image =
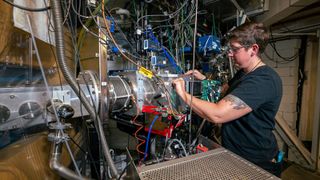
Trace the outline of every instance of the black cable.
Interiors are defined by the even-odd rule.
[[[120,180],[127,168],[131,165],[132,161],[132,159],[126,166],[123,170],[120,175],[117,179],[118,180]]]
[[[83,153],[87,154],[87,152],[74,140],[71,136],[70,139]]]
[[[278,56],[279,57],[283,60],[289,62],[293,61],[297,58],[299,54],[297,53],[290,57],[284,57],[277,51],[275,43],[274,42],[269,44],[271,45],[271,46],[275,52]]]
[[[88,151],[85,151],[71,136],[70,139],[84,154],[88,154],[90,159],[91,159],[91,161],[93,164],[94,170],[97,172],[94,172],[98,175],[99,175],[96,165],[96,164],[92,156],[92,154],[90,150],[90,147]]]
[[[168,139],[166,135],[165,139],[166,137],[165,142],[162,154],[161,158],[164,160],[164,158],[165,160],[166,150],[168,143],[169,137]]]
[[[51,8],[50,6],[48,7],[38,8],[34,9],[22,6],[15,4],[12,2],[8,0],[3,0],[4,2],[14,7],[24,10],[34,12],[40,12],[49,10]]]
[[[274,42],[274,37],[273,39],[272,30],[270,26],[270,30],[269,28],[270,32],[271,40],[269,44],[270,44],[272,48],[278,56],[279,57],[283,60],[287,62],[290,62],[295,60],[299,55],[299,53],[297,53],[290,57],[284,57],[277,51],[276,46]]]
[[[268,57],[266,58],[269,59],[271,61],[276,63],[277,64],[286,64],[292,62],[290,61],[280,61],[274,60],[271,56],[270,58],[270,54],[269,56],[266,52],[262,53],[266,56],[264,57]]]
[[[299,137],[300,124],[301,116],[302,102],[304,86],[303,85],[306,79],[305,70],[305,63],[306,59],[304,51],[305,52],[307,48],[307,38],[308,37],[304,36],[302,37],[301,38],[301,42],[299,50],[299,56],[298,75],[297,93],[296,108],[297,115],[296,126],[296,133]]]

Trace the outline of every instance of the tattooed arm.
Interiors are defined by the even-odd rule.
[[[228,95],[222,99],[225,100],[223,101],[230,102],[230,105],[234,107],[232,108],[238,110],[244,109],[250,107],[240,99],[237,97],[233,95]]]
[[[237,97],[229,94],[217,103],[208,102],[197,98],[196,97],[192,97],[192,101],[190,101],[191,99],[191,95],[187,93],[186,93],[180,97],[190,106],[192,103],[193,111],[195,112],[201,117],[206,119],[211,122],[216,123],[223,123],[231,121],[243,116],[247,114],[253,110],[247,105],[247,104]]]
[[[225,97],[217,103],[208,102],[191,96],[190,94],[185,91],[184,82],[183,78],[179,78],[173,81],[177,94],[182,98],[182,100],[185,102],[190,106],[192,106],[192,110],[196,113],[203,118],[215,123],[223,123],[234,120],[238,118],[243,116],[252,111],[252,109],[240,99],[239,98],[235,96],[230,94]]]

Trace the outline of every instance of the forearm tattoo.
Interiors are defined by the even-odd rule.
[[[226,96],[222,99],[225,101],[229,101],[233,107],[233,109],[234,109],[238,110],[247,108],[248,106],[247,104],[237,97],[233,95],[230,95],[230,94]]]

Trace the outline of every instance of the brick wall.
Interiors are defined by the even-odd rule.
[[[286,62],[278,56],[271,46],[272,45],[268,45],[264,55],[262,55],[262,58],[265,63],[271,67],[278,73],[282,80],[283,86],[283,95],[280,106],[278,111],[278,115],[280,115],[286,122],[290,128],[294,131],[296,131],[296,127],[297,113],[296,109],[297,93],[298,73],[299,57],[290,62]],[[296,39],[287,40],[275,42],[276,49],[282,57],[291,57],[295,55],[299,50],[300,44],[300,40]],[[276,134],[276,136],[279,148],[283,151],[286,152],[287,147],[283,140]],[[299,163],[299,158],[295,155],[291,149],[289,149],[288,154],[289,160]]]
[[[298,72],[298,57],[290,62],[286,62],[278,56],[271,46],[272,45],[268,45],[265,52],[262,56],[263,61],[268,65],[273,68],[278,73],[282,80],[283,86],[283,95],[281,103],[279,108],[278,115],[282,116],[286,121],[289,126],[292,130],[296,130],[296,123],[297,115],[296,108],[297,94]],[[275,47],[279,54],[283,57],[292,57],[298,52],[300,44],[300,40],[296,39],[287,40],[275,42]]]

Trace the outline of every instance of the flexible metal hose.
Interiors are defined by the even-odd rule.
[[[60,163],[61,156],[62,150],[62,143],[58,143],[55,141],[53,141],[52,144],[51,155],[50,164],[49,164],[51,169],[55,171],[62,177],[66,179],[73,180],[86,180],[86,178],[84,178],[76,174],[72,171],[66,167],[61,164]]]
[[[52,8],[53,20],[55,28],[55,33],[56,49],[58,60],[59,65],[66,81],[68,82],[70,86],[77,95],[90,115],[92,119],[93,119],[99,135],[103,151],[103,153],[111,169],[113,177],[119,178],[119,175],[116,168],[111,156],[102,125],[99,117],[96,113],[94,108],[91,106],[89,101],[86,97],[85,95],[79,88],[73,74],[72,74],[70,69],[67,65],[65,58],[65,54],[63,27],[62,21],[63,19],[62,15],[61,10],[60,0],[53,0],[52,2],[51,0]]]

